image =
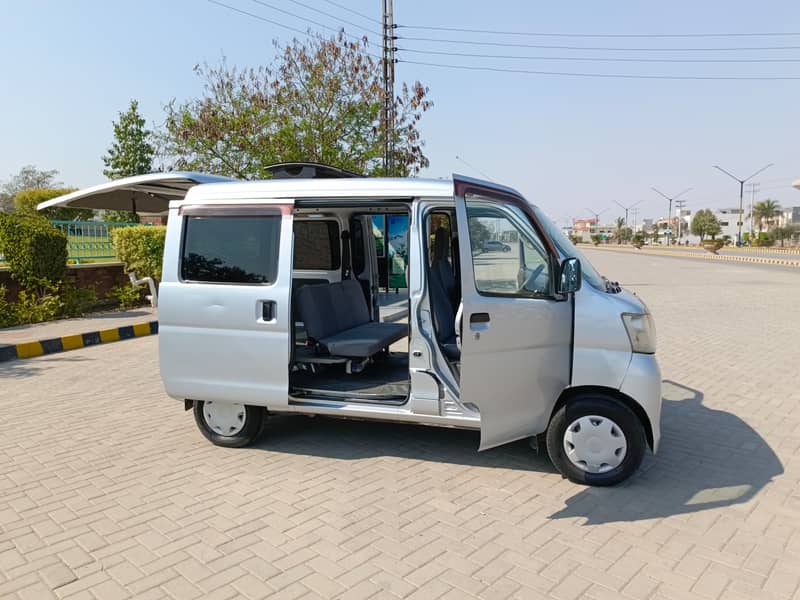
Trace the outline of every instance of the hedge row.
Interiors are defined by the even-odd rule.
[[[166,230],[166,226],[134,226],[112,229],[112,239],[118,258],[124,263],[126,270],[135,272],[138,277],[150,276],[157,282],[161,281],[162,263]]]
[[[25,289],[32,290],[57,286],[63,278],[66,270],[67,250],[67,236],[41,217],[0,214],[0,251],[4,256],[13,277]]]

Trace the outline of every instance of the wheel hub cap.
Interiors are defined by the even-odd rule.
[[[612,470],[620,465],[626,456],[627,442],[621,428],[613,421],[606,417],[594,415],[587,415],[574,420],[565,430],[563,444],[565,453],[569,460],[581,470],[591,473],[604,473]]]
[[[231,436],[238,434],[243,428],[245,424],[246,411],[244,404],[206,401],[203,406],[203,415],[207,425],[211,430],[220,435]]]

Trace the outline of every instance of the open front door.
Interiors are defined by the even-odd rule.
[[[461,267],[463,313],[461,325],[461,361],[460,396],[462,402],[477,405],[481,415],[481,450],[540,433],[546,429],[551,411],[559,395],[570,382],[572,328],[572,300],[555,295],[555,276],[559,263],[556,250],[537,223],[525,200],[515,192],[507,188],[454,175]]]

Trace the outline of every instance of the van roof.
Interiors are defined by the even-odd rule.
[[[392,178],[299,179],[280,179],[257,181],[240,181],[197,185],[189,190],[185,198],[171,201],[169,207],[178,207],[185,204],[193,204],[234,202],[238,200],[281,198],[298,200],[303,199],[329,198],[383,200],[388,201],[418,197],[453,197],[454,191],[453,181],[449,179]]]
[[[516,195],[520,193],[505,186],[457,175],[450,179],[344,177],[334,178],[306,178],[301,176],[260,181],[245,181],[201,173],[179,172],[167,172],[134,176],[108,182],[73,192],[41,203],[37,206],[38,210],[59,206],[65,207],[162,213],[170,207],[178,207],[185,204],[222,203],[248,200],[271,199],[304,200],[325,198],[389,203],[418,197],[437,198],[454,198],[454,181],[486,185]],[[275,165],[276,168],[296,168],[296,163],[288,165]],[[308,169],[315,165],[303,164],[302,168]]]

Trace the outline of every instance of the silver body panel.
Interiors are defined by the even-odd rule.
[[[638,300],[627,292],[610,294],[585,284],[575,295],[575,325],[572,386],[598,386],[619,389],[632,357],[631,346],[620,315],[624,312],[645,312],[644,308]]]
[[[652,449],[653,453],[658,451],[661,435],[660,426],[662,403],[662,384],[660,368],[654,355],[634,353],[620,388],[621,392],[636,401],[644,410],[648,418],[652,432],[653,442]]]

